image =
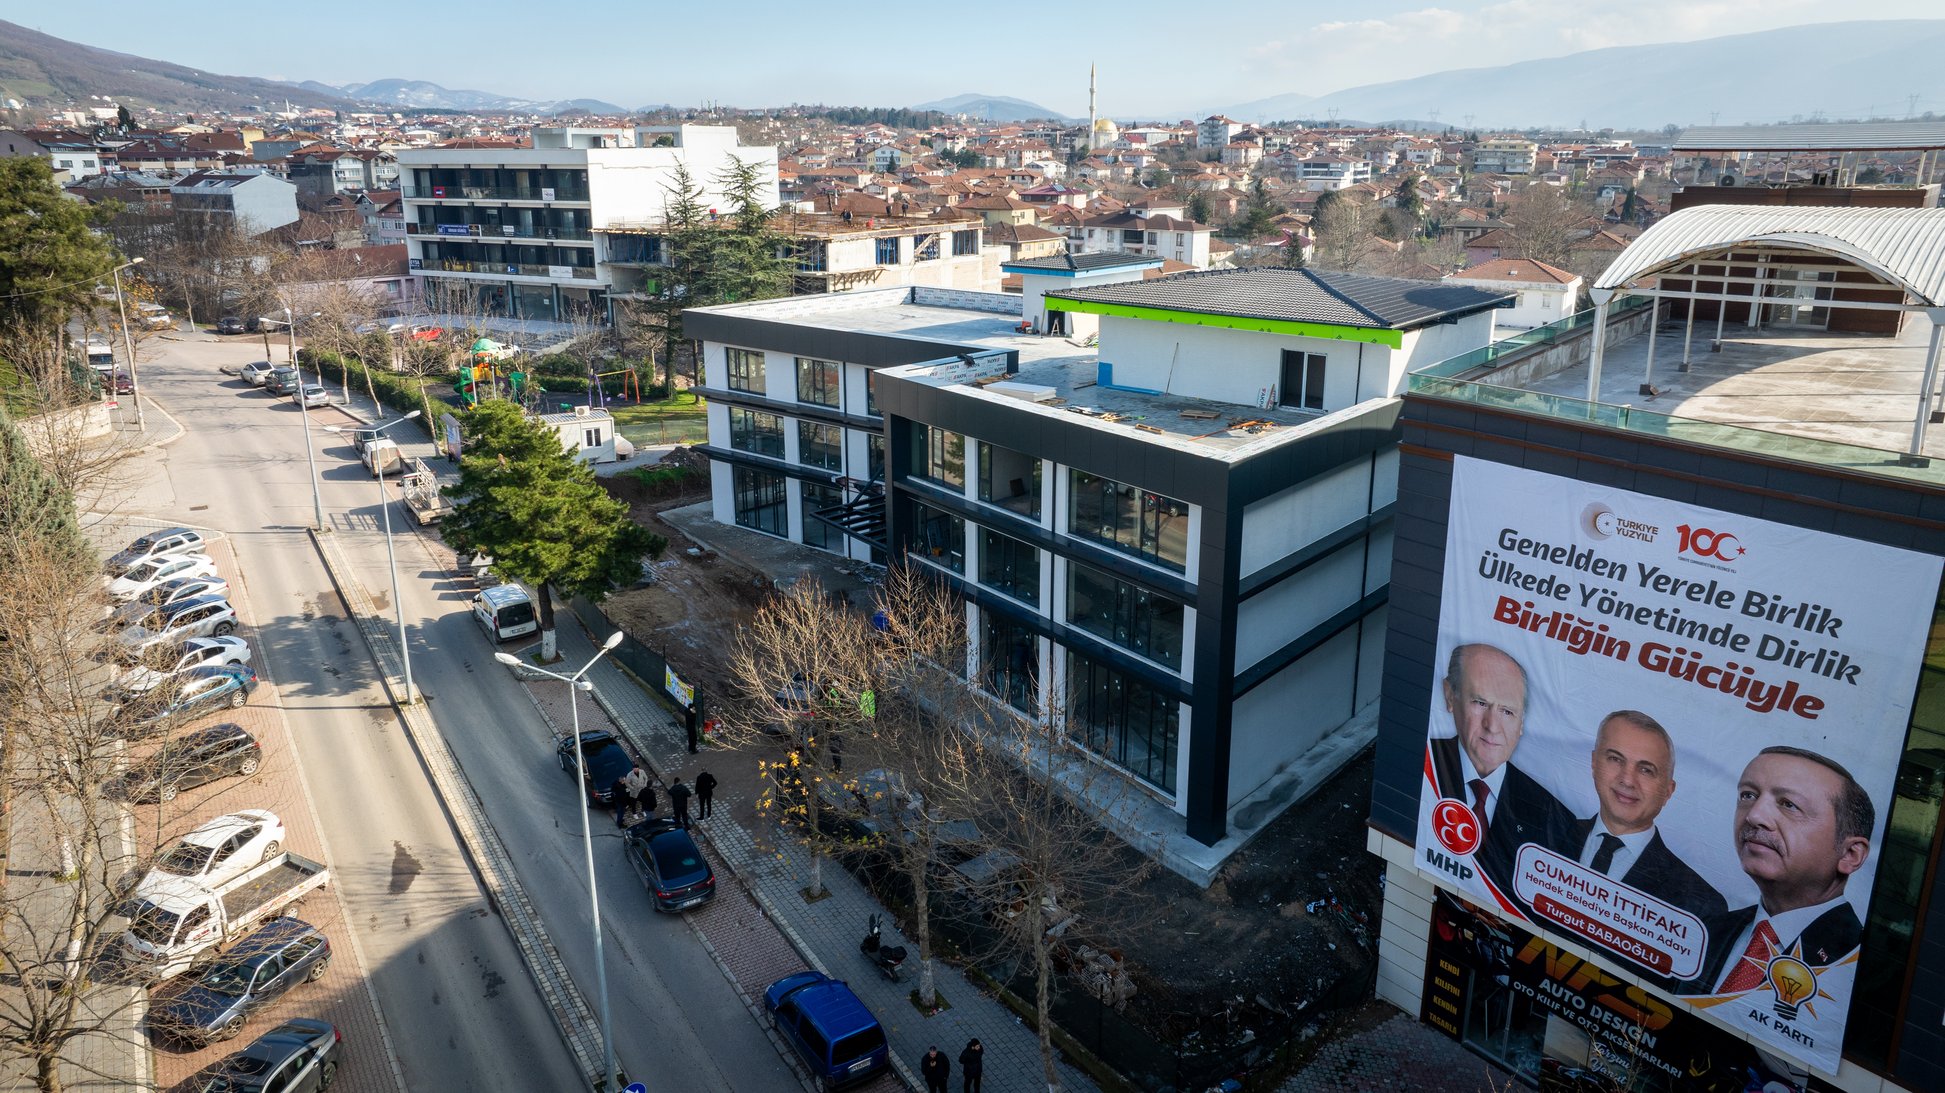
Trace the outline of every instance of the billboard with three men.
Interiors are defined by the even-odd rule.
[[[1420,805],[1418,867],[1508,920],[1572,941],[1773,1051],[1828,1073],[1836,1072],[1877,857],[1940,575],[1939,558],[1491,462],[1455,457],[1435,676]]]

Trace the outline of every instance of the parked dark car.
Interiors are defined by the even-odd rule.
[[[337,1074],[342,1047],[342,1033],[326,1021],[298,1017],[285,1022],[194,1080],[189,1093],[321,1093],[332,1085]]]
[[[132,374],[125,369],[117,368],[112,375],[113,392],[118,395],[125,394],[132,394],[134,390],[134,380]]]
[[[151,1001],[147,1017],[153,1033],[197,1046],[235,1038],[242,1030],[249,1015],[301,983],[315,982],[325,974],[332,953],[328,941],[317,928],[292,917],[279,917],[242,939],[223,958],[183,985],[167,988]]]
[[[656,910],[673,913],[701,904],[713,898],[716,888],[712,869],[688,831],[681,828],[674,819],[653,818],[631,826],[623,835],[624,855],[641,879],[652,898]]]
[[[224,316],[218,320],[215,329],[216,333],[222,335],[235,335],[256,332],[260,324],[254,317],[247,319],[237,316]]]
[[[294,367],[285,364],[274,369],[266,377],[264,385],[266,391],[270,394],[280,396],[289,394],[299,386],[300,380],[298,370]]]
[[[155,753],[132,765],[122,778],[123,793],[131,802],[173,801],[181,790],[198,787],[227,777],[253,775],[261,768],[262,750],[258,740],[236,723],[221,723],[172,739]]]
[[[635,768],[636,764],[620,741],[608,730],[584,730],[580,735],[581,747],[587,770],[587,778],[583,788],[589,804],[605,806],[612,802],[614,783]],[[572,778],[577,770],[573,736],[562,736],[557,745],[557,757],[560,768]]]
[[[888,1045],[883,1027],[844,982],[812,970],[785,977],[765,989],[764,1004],[777,1028],[810,1070],[817,1085],[827,1091],[865,1082],[889,1068]]]

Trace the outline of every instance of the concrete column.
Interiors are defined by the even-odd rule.
[[[1766,260],[1758,259],[1756,271],[1751,290],[1751,310],[1746,325],[1750,330],[1760,331],[1761,327],[1763,291],[1767,268]]]
[[[1727,280],[1732,263],[1733,251],[1724,255],[1722,270],[1722,279],[1719,283],[1718,294],[1718,320],[1711,352],[1720,352],[1726,318],[1726,308],[1729,286]]]
[[[1656,346],[1656,340],[1660,314],[1661,302],[1660,297],[1651,297],[1651,309],[1645,367],[1643,379],[1638,392],[1645,396],[1653,394],[1652,383]]]
[[[1694,276],[1699,267],[1698,263],[1691,265],[1689,286],[1690,294],[1685,325],[1682,360],[1679,371],[1686,373],[1690,371],[1691,351],[1695,306],[1695,296],[1699,291],[1699,285]]]
[[[1933,325],[1927,349],[1909,456],[1914,461],[1922,457],[1926,431],[1929,423],[1938,379],[1941,336],[1945,331],[1945,308],[1934,308],[1927,311]]]
[[[1597,310],[1589,368],[1589,377],[1586,398],[1591,405],[1599,402],[1600,382],[1606,346],[1606,331],[1608,316],[1608,305],[1615,291],[1611,289],[1594,289],[1589,292]]]

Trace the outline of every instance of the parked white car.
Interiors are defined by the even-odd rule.
[[[137,538],[126,548],[107,559],[105,569],[112,576],[119,576],[135,565],[155,557],[202,552],[205,542],[203,535],[193,529],[174,527],[150,533]]]
[[[155,647],[175,644],[191,638],[229,635],[237,628],[238,619],[234,609],[224,597],[209,596],[169,605],[157,609],[155,614],[140,624],[127,627],[117,637],[126,656],[140,658]]]
[[[330,405],[330,395],[328,389],[321,385],[304,385],[299,399],[305,407]]]
[[[186,554],[151,559],[133,566],[123,575],[108,581],[107,590],[110,596],[119,601],[134,600],[173,579],[216,576],[216,565],[211,557],[200,554]]]
[[[177,648],[175,658],[156,667],[143,666],[134,668],[123,674],[113,686],[131,695],[145,693],[195,667],[234,664],[249,665],[253,651],[246,640],[235,636],[190,638]]]
[[[253,386],[263,387],[267,377],[277,366],[268,361],[256,361],[243,365],[239,370],[239,375]]]
[[[279,855],[286,839],[285,825],[273,811],[252,809],[221,816],[204,823],[161,852],[151,868],[133,887],[132,898],[146,898],[152,890],[170,884],[170,878],[182,878],[213,888]]]

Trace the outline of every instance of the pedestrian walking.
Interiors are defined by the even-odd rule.
[[[719,781],[711,774],[705,770],[695,778],[694,789],[697,806],[697,819],[709,819],[713,812],[713,795]]]
[[[983,1093],[983,1046],[978,1038],[971,1038],[959,1056],[962,1079],[962,1093]]]
[[[681,828],[687,829],[690,825],[689,802],[692,790],[678,778],[670,786],[668,791],[673,819],[677,820]]]
[[[700,718],[697,710],[692,707],[687,712],[685,719],[685,725],[687,740],[687,749],[690,754],[698,754],[698,725]]]
[[[927,1093],[947,1093],[951,1067],[950,1060],[933,1044],[922,1058],[921,1073],[927,1088]]]
[[[615,823],[618,828],[628,827],[627,819],[629,808],[629,802],[626,776],[616,779],[610,788],[610,800],[613,810]]]

